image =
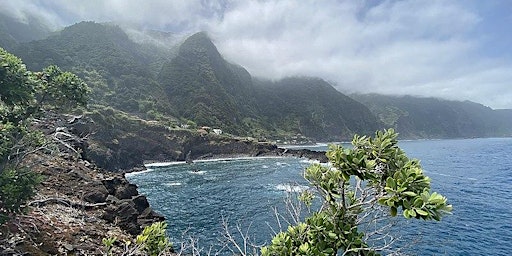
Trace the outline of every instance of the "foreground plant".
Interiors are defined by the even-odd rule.
[[[344,148],[339,145],[330,147],[326,154],[329,161],[329,166],[314,164],[306,169],[304,176],[315,189],[304,193],[298,198],[309,207],[315,198],[320,199],[321,207],[303,221],[289,226],[287,230],[279,233],[272,239],[271,244],[261,249],[261,255],[374,255],[391,250],[395,238],[390,234],[388,217],[395,217],[400,212],[406,219],[413,218],[427,220],[440,220],[443,215],[451,212],[452,206],[447,204],[447,198],[430,190],[430,179],[424,175],[418,160],[410,160],[398,146],[397,133],[390,129],[383,132],[378,130],[374,138],[355,136],[352,142],[353,148]]]
[[[156,222],[151,225],[144,228],[144,229],[136,238],[134,242],[130,241],[125,241],[123,251],[121,255],[140,255],[140,254],[152,256],[163,255],[169,255],[173,250],[173,244],[169,240],[166,234],[166,230],[167,224],[164,222]],[[109,238],[104,238],[102,241],[106,249],[105,255],[114,255],[114,245],[117,240],[114,236]]]
[[[85,106],[88,98],[89,88],[80,78],[69,72],[64,72],[55,66],[50,66],[39,72],[28,71],[22,61],[17,57],[0,48],[0,193],[0,224],[4,223],[13,215],[22,211],[24,202],[33,195],[34,189],[40,178],[23,164],[24,159],[34,153],[45,151],[51,154],[53,141],[47,139],[42,132],[32,127],[32,121],[44,117],[45,111],[70,109],[77,106]]]

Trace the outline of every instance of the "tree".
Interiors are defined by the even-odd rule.
[[[19,212],[24,201],[33,195],[35,186],[39,179],[36,175],[20,164],[25,157],[43,148],[47,143],[42,132],[32,127],[31,123],[35,117],[39,117],[47,110],[63,109],[79,105],[85,106],[89,90],[86,84],[74,74],[67,72],[62,72],[57,66],[49,66],[41,72],[31,72],[27,70],[21,59],[0,48],[0,186],[0,223],[6,221],[10,214]]]
[[[261,249],[261,255],[376,255],[390,249],[393,239],[387,231],[388,226],[381,222],[387,217],[395,217],[400,211],[405,218],[413,218],[427,220],[440,220],[443,215],[451,212],[452,206],[447,204],[447,199],[438,193],[430,191],[430,179],[424,175],[418,160],[410,160],[398,146],[397,133],[390,129],[384,132],[378,131],[374,138],[354,136],[352,149],[332,145],[326,154],[329,161],[329,166],[314,164],[307,168],[304,175],[313,187],[314,191],[306,191],[300,195],[300,200],[310,208],[315,198],[319,199],[321,207],[303,221],[290,226],[287,230],[279,233],[272,239],[271,244]]]

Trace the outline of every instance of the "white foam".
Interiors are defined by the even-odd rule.
[[[282,162],[276,162],[275,164],[278,166],[290,166],[290,164]]]
[[[145,164],[146,167],[163,167],[175,165],[185,164],[187,162],[181,161],[177,161],[175,162],[158,162]]]
[[[180,182],[173,182],[169,183],[165,183],[166,186],[180,186],[183,184]]]
[[[302,192],[308,189],[309,189],[309,187],[304,185],[283,184],[279,184],[275,187],[277,190],[284,191],[291,193],[297,193]]]
[[[138,175],[146,173],[153,171],[155,170],[153,169],[147,168],[146,170],[140,171],[135,172],[125,173],[125,177],[129,177]]]
[[[303,159],[299,161],[302,163],[313,164],[319,164],[320,162],[319,160],[307,159]]]
[[[207,172],[205,171],[189,171],[189,173],[197,175],[203,175]]]
[[[265,156],[263,157],[234,157],[220,158],[204,159],[198,160],[194,160],[194,162],[223,162],[241,160],[254,160],[275,159],[279,159],[286,158],[288,157],[280,156]]]
[[[203,159],[195,160],[193,161],[198,163],[205,162],[221,162],[225,161],[225,162],[229,161],[244,160],[275,159],[289,158],[290,157],[282,156],[264,156],[262,157],[231,157],[219,158]],[[148,163],[144,165],[147,167],[163,167],[176,165],[180,165],[187,164],[185,161],[176,161],[172,162],[160,162]]]

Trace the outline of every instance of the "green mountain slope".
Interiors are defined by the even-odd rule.
[[[45,25],[44,21],[37,17],[27,16],[24,21],[17,20],[3,13],[0,13],[0,44],[5,50],[12,51],[19,43],[42,39],[50,34],[51,30],[47,25]]]
[[[17,34],[13,32],[11,23],[3,21],[0,25],[0,41],[14,47],[13,52],[23,58],[29,68],[37,70],[51,64],[57,64],[63,69],[78,73],[92,88],[92,103],[111,107],[146,119],[170,121],[176,124],[191,121],[200,126],[210,126],[237,135],[277,139],[282,138],[291,139],[305,136],[318,141],[341,140],[349,139],[354,133],[369,134],[385,126],[396,128],[404,137],[415,138],[482,137],[511,135],[511,111],[496,111],[472,102],[455,102],[432,99],[404,97],[392,97],[377,95],[353,95],[364,105],[341,93],[321,79],[304,77],[287,78],[277,81],[269,81],[253,78],[244,68],[226,61],[221,55],[206,33],[197,33],[186,39],[176,48],[159,46],[153,42],[161,37],[174,45],[179,40],[168,34],[157,35],[149,38],[144,44],[144,37],[138,39],[136,44],[118,25],[90,22],[81,22],[50,34],[47,38],[28,42],[22,40],[32,40],[25,33],[38,28],[25,29]],[[39,38],[44,34],[37,34],[33,39]]]
[[[243,117],[256,115],[255,104],[251,97],[253,90],[251,76],[245,69],[226,62],[205,33],[197,33],[186,39],[179,49],[177,55],[169,62],[164,65],[159,76],[159,81],[165,88],[170,104],[174,106],[179,116],[195,121],[198,125],[207,125],[224,129],[229,132],[237,134],[244,134]]]
[[[379,126],[377,120],[365,106],[340,93],[325,81],[315,78],[290,78],[275,82],[257,81],[243,68],[229,63],[223,58],[205,33],[198,33],[186,39],[179,49],[177,56],[163,67],[159,77],[160,82],[165,86],[171,105],[181,107],[178,111],[178,115],[195,121],[200,125],[207,125],[221,128],[236,134],[264,137],[277,134],[288,135],[300,134],[318,140],[347,139],[357,132],[366,134],[374,132]]]
[[[159,49],[144,47],[133,42],[122,29],[114,25],[91,22],[80,22],[55,33],[46,39],[21,44],[13,51],[24,59],[28,66],[33,69],[40,69],[51,64],[55,64],[66,70],[71,70],[79,75],[89,84],[93,91],[93,103],[113,106],[118,109],[144,116],[150,112],[172,113],[162,88],[156,80],[156,68],[152,68],[155,62],[163,62],[155,56],[160,55]]]
[[[512,135],[512,111],[504,110],[498,111],[474,102],[466,101],[462,102],[445,100],[433,98],[423,98],[408,96],[388,96],[373,94],[367,94],[363,95],[351,95],[356,99],[366,105],[388,127],[393,127],[400,133],[403,138],[462,138],[475,137],[508,136]]]
[[[257,97],[262,113],[275,130],[283,130],[301,134],[318,140],[327,141],[346,139],[350,139],[354,133],[371,134],[381,127],[375,116],[362,104],[352,99],[338,91],[322,79],[302,77],[284,79],[276,82],[264,81],[257,82],[258,89]]]

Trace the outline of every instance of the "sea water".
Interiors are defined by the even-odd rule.
[[[169,233],[176,245],[192,236],[202,248],[218,250],[223,242],[223,222],[228,224],[233,234],[237,234],[236,225],[257,244],[269,243],[278,225],[273,208],[278,207],[279,212],[287,212],[283,206],[286,196],[307,189],[307,183],[302,177],[303,170],[312,162],[305,159],[289,158],[244,158],[197,162],[190,164],[181,163],[152,165],[147,172],[127,174],[127,178],[139,186],[139,192],[146,195],[152,207],[166,217]],[[403,141],[399,144],[410,157],[420,159],[425,172],[432,180],[432,189],[446,196],[454,207],[453,214],[445,217],[441,222],[412,220],[404,221],[400,225],[402,236],[406,241],[412,239],[416,242],[407,248],[409,254],[422,255],[510,255],[512,247],[512,138],[493,138],[487,139]],[[324,150],[327,148],[323,145],[312,149]],[[396,246],[405,245],[397,242]]]

